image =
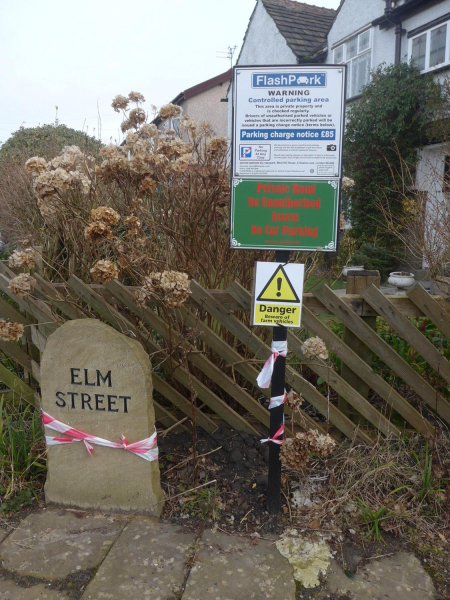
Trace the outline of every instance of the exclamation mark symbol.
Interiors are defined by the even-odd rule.
[[[282,279],[283,278],[279,277],[277,279],[277,289],[278,289],[277,293],[277,297],[280,297],[281,295],[281,289]]]

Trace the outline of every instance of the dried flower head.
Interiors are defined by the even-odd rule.
[[[132,149],[139,139],[139,137],[137,133],[133,132],[127,134],[126,139],[125,146],[126,144],[127,149]]]
[[[190,162],[192,159],[192,154],[190,153],[186,153],[176,159],[174,163],[172,163],[172,167],[175,172],[178,172],[183,173],[189,166]]]
[[[340,230],[344,230],[346,226],[347,223],[342,213],[340,215],[340,221],[339,228]]]
[[[31,158],[26,161],[25,166],[26,171],[30,173],[35,177],[47,169],[47,163],[45,159],[41,157],[36,156]]]
[[[124,110],[127,108],[129,101],[125,96],[121,95],[117,95],[113,100],[111,105],[115,112],[120,112],[120,110]]]
[[[158,133],[158,131],[157,127],[153,124],[143,124],[139,131],[139,135],[143,138],[151,138],[155,137]]]
[[[108,260],[100,260],[89,270],[95,280],[99,281],[101,283],[107,283],[114,280],[118,278],[119,270],[115,264]]]
[[[55,170],[42,172],[34,181],[34,188],[38,197],[43,198],[49,196],[53,196],[64,191],[68,190],[72,182],[72,177],[67,171],[61,168],[56,168]]]
[[[112,233],[111,229],[107,224],[102,221],[96,221],[91,224],[85,228],[84,233],[86,239],[94,243],[98,242],[105,239],[112,239]]]
[[[286,405],[292,410],[299,410],[302,405],[304,400],[302,396],[297,393],[293,390],[290,390],[286,395]]]
[[[37,205],[42,217],[47,220],[54,218],[60,208],[59,202],[57,197],[47,196],[46,197],[37,199]]]
[[[0,320],[0,340],[5,341],[18,341],[22,337],[24,330],[24,325],[18,323],[12,322],[8,322],[4,320]]]
[[[67,171],[75,171],[82,168],[85,163],[87,158],[78,146],[73,145],[64,147],[61,154],[48,163],[47,170],[53,170],[59,168],[61,168]]]
[[[115,210],[110,207],[102,206],[97,208],[90,211],[91,220],[95,222],[100,221],[108,225],[113,226],[118,224],[120,220],[120,216]]]
[[[32,248],[28,248],[22,251],[15,250],[9,258],[8,263],[11,268],[15,269],[25,267],[32,269],[36,266],[35,256],[35,252]]]
[[[81,192],[86,195],[89,193],[90,189],[91,183],[88,177],[79,171],[70,171],[71,180],[72,186],[78,186]]]
[[[141,93],[132,91],[128,95],[128,99],[132,102],[137,103],[141,103],[145,102],[145,98],[144,97]]]
[[[228,146],[227,139],[224,137],[220,137],[218,138],[212,138],[209,142],[207,146],[207,150],[214,158],[219,157],[226,153]]]
[[[128,170],[129,165],[128,160],[127,152],[125,148],[121,146],[108,145],[102,148],[99,153],[101,157],[105,157],[100,166],[95,167],[96,172],[101,179],[106,182],[115,180],[124,171]]]
[[[309,461],[311,454],[317,455],[322,458],[329,456],[336,446],[336,442],[327,434],[325,435],[321,434],[316,430],[311,430],[305,433],[297,433],[295,437],[286,439],[281,449],[280,460],[284,466],[296,470],[300,470],[306,466]]]
[[[328,351],[322,339],[318,337],[314,337],[306,340],[302,345],[301,349],[306,358],[313,359],[318,357],[324,360],[327,360],[329,356]]]
[[[188,117],[189,116],[186,115],[182,116],[180,122],[182,127],[191,133],[195,133],[198,127],[196,122]]]
[[[355,181],[352,179],[348,177],[344,176],[342,179],[342,188],[345,190],[350,189],[355,185]]]
[[[141,181],[140,186],[140,190],[141,192],[145,192],[151,195],[154,194],[158,186],[157,182],[152,178],[152,177],[148,176]]]
[[[98,155],[103,156],[110,161],[114,161],[120,158],[125,157],[125,153],[123,152],[121,147],[116,146],[112,143],[101,148]]]
[[[182,110],[179,106],[170,103],[160,108],[159,116],[163,121],[169,118],[172,118],[177,117],[181,114]]]
[[[27,274],[22,273],[15,277],[10,280],[8,285],[9,289],[12,293],[20,298],[25,297],[31,294],[37,282],[34,278]]]
[[[128,119],[125,119],[121,124],[121,130],[124,134],[127,130],[128,131],[133,127],[133,123]]]
[[[128,228],[127,237],[134,237],[138,235],[141,231],[141,221],[136,216],[132,215],[127,217],[126,217],[124,221],[125,224]]]
[[[128,118],[131,124],[136,127],[146,122],[146,115],[145,111],[141,108],[136,108],[132,110],[128,113]]]
[[[144,278],[144,284],[136,291],[136,301],[139,306],[145,306],[146,301],[151,298],[156,298],[163,301],[168,305],[174,308],[182,306],[190,294],[190,287],[188,275],[184,273],[173,271],[165,271],[161,273],[153,273]]]

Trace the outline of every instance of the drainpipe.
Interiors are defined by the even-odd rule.
[[[401,45],[402,39],[401,41],[403,31],[401,22],[396,23],[395,32],[395,37],[396,35],[395,44],[395,65],[400,64],[401,60]]]
[[[396,25],[395,30],[395,57],[394,64],[400,64],[401,60],[401,38],[403,31],[401,22],[399,22],[392,18],[393,6],[393,0],[386,0],[385,15],[386,17],[391,23]]]

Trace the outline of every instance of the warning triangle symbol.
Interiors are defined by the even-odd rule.
[[[280,265],[274,273],[257,298],[256,301],[277,302],[283,302],[300,303],[298,296],[282,265]]]

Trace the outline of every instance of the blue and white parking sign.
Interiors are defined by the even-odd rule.
[[[345,65],[273,66],[234,66],[233,89],[233,153],[232,162],[234,178],[262,177],[280,179],[290,178],[327,179],[339,179],[342,174],[341,164],[345,102]]]
[[[289,72],[272,73],[252,73],[252,87],[257,88],[272,88],[277,87],[281,88],[288,87],[326,87],[327,75],[325,72],[306,72],[302,71],[294,72]]]

